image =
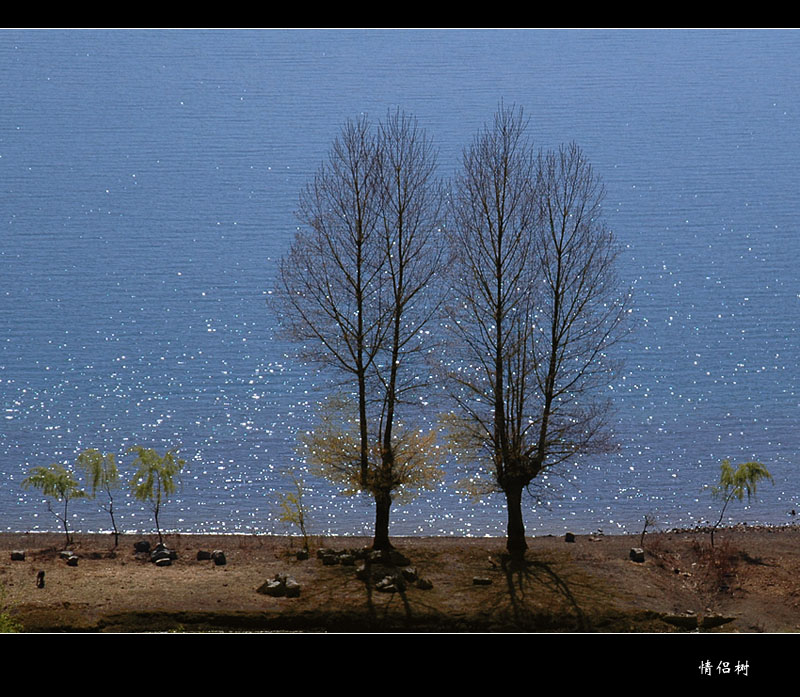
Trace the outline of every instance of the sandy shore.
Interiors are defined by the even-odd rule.
[[[582,633],[667,633],[696,631],[711,633],[784,633],[800,631],[800,528],[740,528],[718,530],[712,551],[707,533],[696,531],[647,533],[642,542],[639,536],[577,535],[573,543],[551,536],[530,539],[527,567],[513,571],[504,564],[504,540],[484,538],[393,538],[394,545],[407,559],[396,559],[406,571],[406,580],[390,590],[377,588],[377,572],[387,568],[374,563],[371,581],[358,571],[359,560],[337,557],[337,563],[325,563],[316,550],[357,553],[371,541],[364,538],[312,538],[309,559],[298,559],[299,539],[286,537],[167,535],[164,540],[174,559],[161,568],[133,548],[136,541],[158,542],[154,536],[124,535],[115,549],[112,536],[76,534],[70,550],[78,559],[72,566],[64,557],[64,534],[0,534],[0,583],[6,615],[25,633],[255,632],[352,633],[390,632],[521,633],[537,632]],[[291,577],[300,585],[297,597],[265,595],[264,584],[276,577]],[[225,564],[198,558],[198,552],[224,551]],[[630,550],[642,546],[645,561],[633,561]],[[24,560],[12,560],[13,551],[24,552]]]

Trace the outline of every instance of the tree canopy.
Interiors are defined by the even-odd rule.
[[[70,500],[84,498],[88,495],[80,486],[72,471],[55,462],[48,467],[38,466],[30,469],[29,476],[24,479],[21,484],[23,488],[32,487],[38,489],[45,495],[63,503],[63,512],[55,512],[48,500],[48,510],[61,522],[65,532],[67,545],[72,544],[72,536],[69,529],[68,520],[68,508]]]
[[[608,351],[622,336],[629,294],[619,286],[614,269],[617,250],[613,235],[602,222],[603,186],[582,152],[575,144],[537,153],[528,135],[528,123],[521,109],[500,107],[492,123],[486,125],[464,152],[460,173],[454,184],[449,238],[454,257],[450,269],[455,298],[451,304],[450,339],[446,356],[448,382],[455,409],[447,420],[454,456],[488,468],[494,484],[506,497],[508,516],[508,551],[519,556],[527,548],[521,504],[522,493],[541,473],[581,454],[605,451],[611,444],[607,434],[609,403],[603,394],[615,368]]]
[[[347,488],[367,492],[375,500],[375,548],[389,548],[389,516],[393,495],[402,488],[409,489],[413,478],[411,450],[430,444],[430,439],[415,439],[410,422],[426,382],[419,379],[421,362],[432,341],[427,326],[435,316],[440,299],[437,285],[445,251],[443,237],[444,191],[436,177],[436,151],[414,118],[397,109],[376,125],[365,117],[346,123],[313,180],[300,195],[300,219],[303,224],[280,267],[275,309],[307,359],[326,365],[344,379],[338,387],[349,386],[335,402],[322,407],[322,425],[309,452],[321,473]]]
[[[712,547],[714,543],[714,533],[722,522],[728,504],[735,499],[741,501],[746,497],[749,500],[756,495],[758,483],[764,480],[773,481],[773,477],[763,463],[753,461],[740,464],[734,468],[729,459],[724,459],[720,467],[720,476],[718,484],[710,489],[715,498],[722,500],[723,504],[719,518],[712,527],[710,539]]]
[[[119,532],[114,513],[114,490],[119,486],[120,476],[115,455],[111,453],[104,454],[93,448],[82,451],[76,459],[76,465],[85,472],[89,480],[90,489],[92,498],[96,498],[98,489],[104,490],[107,501],[103,506],[110,516],[116,547],[119,539]]]
[[[177,457],[177,453],[173,450],[167,450],[163,456],[154,449],[138,446],[132,446],[128,452],[136,453],[136,458],[131,462],[136,471],[130,483],[132,492],[135,498],[141,501],[149,503],[153,511],[159,542],[164,543],[158,516],[165,500],[177,490],[177,482],[181,471],[186,461]]]

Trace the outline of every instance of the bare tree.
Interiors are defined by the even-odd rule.
[[[430,447],[430,440],[411,437],[412,428],[398,424],[398,410],[413,407],[413,392],[424,386],[418,368],[430,339],[426,328],[437,307],[436,282],[444,251],[442,225],[443,193],[435,178],[436,152],[416,120],[397,109],[373,130],[365,118],[346,126],[341,138],[335,142],[329,158],[301,200],[302,217],[308,229],[299,233],[281,268],[281,310],[296,339],[311,341],[313,357],[343,372],[348,380],[353,380],[358,404],[358,463],[354,459],[347,404],[340,399],[324,407],[319,431],[304,438],[310,458],[321,472],[352,487],[356,464],[358,487],[373,496],[376,508],[374,548],[389,549],[389,517],[393,494],[403,487],[424,486],[434,479],[418,449]]]
[[[451,271],[457,294],[452,323],[456,344],[448,353],[452,391],[457,407],[449,422],[452,443],[463,458],[490,465],[492,485],[504,493],[507,505],[507,548],[512,557],[521,558],[527,548],[522,507],[522,493],[544,471],[581,454],[607,449],[608,404],[601,393],[612,369],[606,352],[620,336],[627,295],[620,291],[614,273],[616,250],[613,236],[601,223],[602,186],[578,147],[571,146],[537,156],[527,136],[527,123],[521,109],[499,108],[492,125],[486,126],[464,154],[462,171],[454,187],[451,245],[457,257]]]
[[[280,267],[277,310],[293,338],[304,345],[303,355],[309,360],[331,367],[355,382],[360,441],[358,466],[362,485],[367,484],[369,442],[367,408],[367,380],[374,360],[382,345],[387,318],[382,297],[382,251],[377,232],[377,170],[376,142],[369,120],[362,118],[347,123],[333,145],[326,161],[301,195],[298,216],[303,226]]]
[[[398,448],[408,456],[410,441],[419,446],[420,440],[409,441],[408,435],[397,438],[397,413],[400,406],[411,407],[412,394],[428,386],[420,373],[423,367],[419,358],[431,346],[427,324],[436,314],[442,298],[438,277],[444,256],[443,213],[444,196],[442,186],[436,179],[436,153],[429,139],[415,119],[397,109],[380,125],[378,154],[379,166],[379,216],[385,263],[384,269],[389,307],[389,319],[382,360],[375,364],[382,398],[379,427],[381,460],[372,486],[376,504],[375,546],[389,548],[388,530],[392,491],[403,484],[398,474],[407,471],[407,466],[398,466]],[[411,461],[415,461],[421,453],[417,453]],[[431,481],[430,473],[424,480]]]

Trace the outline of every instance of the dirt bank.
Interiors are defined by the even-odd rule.
[[[71,567],[61,555],[65,536],[56,534],[0,534],[0,587],[4,589],[6,612],[26,632],[231,632],[235,631],[368,632],[567,632],[663,633],[696,631],[714,633],[786,633],[800,630],[800,528],[744,528],[718,530],[713,551],[705,532],[649,532],[640,546],[639,536],[576,536],[574,543],[559,537],[530,538],[527,565],[521,569],[510,569],[504,559],[503,540],[483,538],[394,538],[395,546],[426,583],[409,582],[385,593],[358,577],[356,565],[326,564],[316,555],[317,548],[358,551],[370,542],[362,538],[313,538],[309,560],[297,560],[299,540],[285,537],[168,535],[164,541],[175,557],[169,566],[159,567],[134,550],[135,541],[154,537],[123,536],[115,549],[111,536],[77,534],[70,548],[79,560]],[[268,580],[282,574],[291,576],[301,585],[299,597],[272,597],[256,591]],[[199,551],[224,550],[226,564],[196,558]],[[630,548],[644,547],[644,561],[631,560]],[[11,560],[13,550],[25,551],[25,560]],[[40,572],[44,572],[44,587],[36,585]]]

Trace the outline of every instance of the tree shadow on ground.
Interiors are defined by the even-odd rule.
[[[430,629],[431,619],[435,625],[437,620],[430,615],[430,608],[410,599],[407,591],[408,585],[403,579],[401,570],[397,568],[388,569],[384,566],[377,573],[370,568],[363,574],[361,579],[364,585],[367,612],[369,628],[373,630],[397,630]],[[379,591],[376,587],[376,582],[387,575],[387,571],[394,578],[393,588],[387,591]],[[418,612],[414,612],[413,606],[417,607]]]
[[[519,558],[508,555],[501,555],[501,566],[505,579],[504,607],[495,607],[496,612],[504,612],[513,627],[523,631],[593,631],[595,610],[599,603],[606,606],[612,595],[600,582],[581,573],[559,558]]]
[[[465,570],[454,573],[449,583],[440,585],[437,591],[419,591],[412,583],[399,583],[390,591],[377,589],[376,581],[387,573],[386,567],[378,567],[373,573],[361,574],[359,578],[364,603],[361,616],[362,627],[367,631],[527,632],[578,632],[628,630],[630,618],[622,618],[613,607],[614,595],[602,581],[587,574],[570,562],[569,558],[556,554],[546,557],[528,557],[520,561],[504,555],[494,569],[494,580],[488,585],[475,583]],[[399,576],[400,568],[394,571]]]

